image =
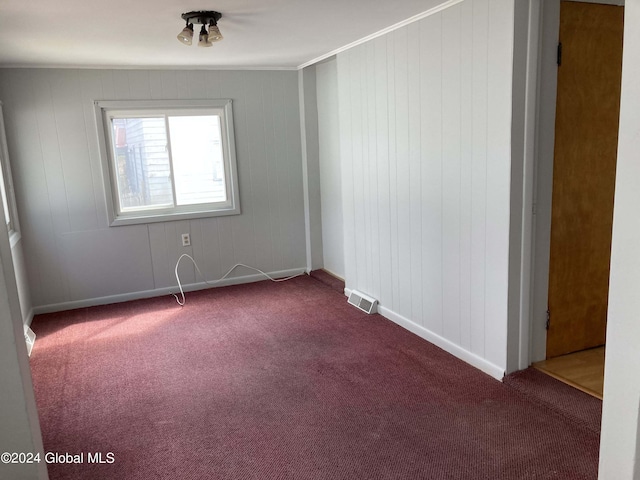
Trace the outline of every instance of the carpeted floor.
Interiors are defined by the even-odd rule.
[[[329,287],[343,294],[344,293],[345,285],[344,281],[341,280],[335,276],[322,269],[317,269],[319,270],[314,270],[309,273],[311,277],[323,283]]]
[[[596,479],[599,437],[592,424],[555,411],[550,404],[529,397],[524,390],[498,382],[380,316],[368,316],[347,304],[345,296],[308,276],[281,283],[266,282],[188,293],[186,307],[177,306],[172,296],[38,316],[32,326],[38,335],[31,363],[46,452],[85,454],[82,464],[49,464],[50,479],[457,479]],[[87,452],[113,453],[114,463],[87,463]],[[570,395],[561,400],[570,411],[573,400]]]
[[[590,430],[595,434],[599,435],[600,431],[602,411],[602,400],[580,391],[534,368],[524,370],[507,375],[503,380],[504,384],[510,386],[524,395],[531,401],[536,403],[573,422],[581,424],[585,428]]]

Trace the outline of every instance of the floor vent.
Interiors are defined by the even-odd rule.
[[[358,291],[353,290],[349,296],[348,303],[358,308],[368,314],[376,313],[377,309],[377,300],[374,299]]]
[[[27,347],[28,355],[30,356],[32,351],[36,336],[32,329],[27,325],[24,325],[24,331],[25,339]]]

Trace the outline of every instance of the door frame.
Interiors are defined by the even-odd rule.
[[[540,35],[541,39],[538,67],[538,81],[539,85],[538,108],[536,123],[537,136],[536,141],[536,164],[534,172],[534,211],[532,239],[533,245],[533,256],[531,276],[532,291],[530,325],[530,348],[529,363],[546,359],[546,329],[548,297],[551,218],[552,187],[555,138],[555,122],[557,87],[557,47],[559,40],[560,12],[560,0],[546,0],[542,8],[541,15]]]
[[[560,12],[560,0],[545,0],[541,11],[540,22],[540,51],[538,65],[538,106],[536,120],[536,163],[533,176],[534,186],[532,243],[531,298],[529,364],[546,359],[547,321],[551,220],[552,194],[557,86],[557,47],[559,40]],[[597,3],[624,6],[624,0],[568,0],[589,3]]]
[[[541,28],[541,13],[544,0],[530,0],[514,4],[514,13],[511,144],[511,150],[508,284],[506,374],[529,367],[531,354],[532,294],[534,231],[534,211],[537,121],[539,82],[539,52]]]

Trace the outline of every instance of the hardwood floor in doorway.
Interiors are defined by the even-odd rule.
[[[531,366],[561,381],[602,400],[603,396],[604,368],[605,350],[605,346],[595,348],[561,356],[535,363]]]

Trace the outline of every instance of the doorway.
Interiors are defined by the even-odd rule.
[[[533,365],[580,388],[580,383],[588,382],[590,393],[599,392],[602,396],[609,270],[617,148],[623,32],[624,7],[562,0],[560,7],[560,42],[558,49],[557,91],[550,244],[546,360]]]

